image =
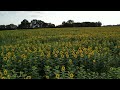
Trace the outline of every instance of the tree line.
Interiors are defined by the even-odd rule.
[[[18,26],[13,24],[5,25],[0,25],[0,30],[8,30],[23,29],[27,29],[42,28],[56,28],[71,27],[101,27],[102,23],[100,22],[80,22],[82,23],[78,22],[74,22],[73,20],[68,20],[67,22],[63,21],[61,25],[59,25],[55,26],[55,24],[49,23],[43,22],[45,21],[34,19],[30,21],[32,22],[30,22],[26,19],[25,19],[22,21],[21,22]]]
[[[96,22],[80,22],[82,23],[78,22],[74,22],[73,20],[68,20],[67,22],[63,21],[62,24],[57,26],[58,27],[101,27],[102,23],[100,21]]]
[[[116,24],[118,25],[105,25],[102,27],[111,27],[116,26],[120,26],[120,24]]]
[[[9,30],[22,29],[27,29],[40,28],[51,28],[55,27],[55,25],[51,23],[47,23],[41,20],[34,19],[30,21],[32,22],[30,22],[26,19],[25,19],[22,21],[21,22],[18,26],[13,24],[5,25],[0,25],[0,30]]]

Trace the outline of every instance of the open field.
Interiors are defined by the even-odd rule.
[[[3,79],[45,79],[43,78],[50,79],[120,79],[120,27],[82,27],[80,28],[43,28],[39,29],[23,30],[12,30],[0,31],[0,78]]]

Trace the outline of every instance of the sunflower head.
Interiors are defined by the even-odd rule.
[[[26,79],[31,79],[31,76],[27,76]]]
[[[4,73],[4,75],[7,75],[7,70],[5,68]]]
[[[61,58],[64,58],[64,56],[65,55],[61,54]]]
[[[93,60],[93,63],[97,62],[95,61],[97,60]]]
[[[7,78],[10,79],[10,75],[7,75]]]
[[[72,64],[73,63],[72,59],[69,59],[69,63]]]
[[[7,57],[4,57],[3,60],[6,61],[7,59]]]
[[[22,53],[21,58],[26,58],[26,56],[27,55],[23,54]]]
[[[11,56],[11,52],[9,52],[5,55],[7,56]]]
[[[56,54],[53,55],[56,57],[58,57],[58,55]]]
[[[46,79],[49,79],[49,76],[46,76]]]
[[[5,79],[5,77],[0,78],[3,79]]]
[[[69,75],[70,78],[73,78],[74,76],[73,72],[72,74],[71,72]]]
[[[63,65],[61,69],[61,71],[65,71],[65,66]]]
[[[56,74],[56,79],[59,79],[60,78],[60,74]]]

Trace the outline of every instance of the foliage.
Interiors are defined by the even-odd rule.
[[[82,28],[46,28],[40,29],[22,30],[0,31],[0,78],[3,79],[119,79],[120,77],[120,27],[86,27]]]
[[[82,23],[78,22],[74,22],[73,20],[68,20],[67,22],[63,21],[62,24],[62,25],[55,26],[60,28],[65,27],[101,27],[102,23],[100,21],[98,22],[80,22]]]

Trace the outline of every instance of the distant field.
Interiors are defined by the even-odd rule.
[[[0,78],[3,79],[44,79],[42,78],[51,79],[104,79],[120,79],[120,27],[82,27],[80,28],[48,28],[21,30],[10,30],[0,31]]]

